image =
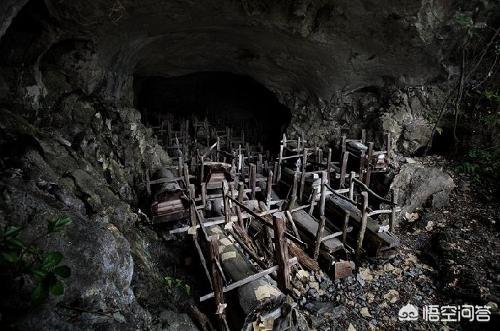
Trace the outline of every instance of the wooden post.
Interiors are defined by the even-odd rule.
[[[185,185],[185,186],[188,190],[190,186],[189,173],[188,165],[186,164],[184,164],[184,173],[183,173]]]
[[[292,186],[291,191],[291,196],[289,201],[288,208],[289,210],[295,208],[297,201],[297,194],[298,178],[298,174],[296,171],[294,174]]]
[[[151,190],[150,177],[150,173],[148,168],[146,171],[146,188],[148,196],[151,196]]]
[[[278,183],[277,172],[278,174],[278,169],[279,167],[278,162],[274,162],[274,168],[273,175],[274,173],[274,178],[273,182],[276,184]]]
[[[327,173],[323,171],[321,179],[321,186],[320,207],[320,211],[319,209],[320,217],[316,236],[316,240],[314,252],[314,259],[317,260],[318,258],[322,239],[325,226],[325,207],[326,189]]]
[[[305,148],[303,149],[303,153],[302,160],[303,158],[302,165],[302,173],[301,178],[299,196],[300,194],[301,203],[304,204],[305,202],[304,191],[305,179],[306,175],[307,157],[307,149]]]
[[[266,185],[266,203],[269,209],[270,205],[269,204],[271,200],[272,186],[273,171],[269,171],[268,174]]]
[[[349,179],[349,199],[352,201],[354,201],[354,187],[355,181],[354,183],[355,176],[355,172],[352,171],[350,174]]]
[[[331,148],[328,148],[327,165],[328,183],[329,184],[330,184],[331,178],[331,171],[330,173],[331,168],[331,164],[332,152]]]
[[[341,153],[340,157],[341,159],[346,151],[346,136],[344,135],[342,135],[341,142]]]
[[[398,191],[394,189],[392,191],[392,200],[393,204],[389,222],[389,231],[392,233],[394,233],[395,229],[396,215],[396,211],[398,196]]]
[[[241,147],[241,143],[238,148],[238,172],[241,173],[242,173],[243,157]]]
[[[206,184],[207,183],[203,182],[201,184],[201,197],[203,206],[206,208],[207,198],[206,193],[207,195],[206,188]]]
[[[323,159],[323,150],[322,148],[318,148],[318,163],[322,165]]]
[[[225,179],[222,183],[222,195],[224,212],[225,222],[227,224],[231,222],[231,217],[230,212],[229,203],[227,195],[228,195],[228,184],[226,180]]]
[[[325,170],[324,172],[322,172],[321,180],[321,184],[320,207],[320,216],[325,216],[325,210],[326,194],[327,174],[327,173]]]
[[[203,156],[200,157],[201,161],[200,176],[200,182],[203,183],[204,183],[205,180],[204,175],[204,160]]]
[[[253,163],[251,163],[250,166],[250,174],[249,178],[251,193],[251,199],[254,200],[255,200],[256,190],[256,165]]]
[[[238,201],[241,203],[243,203],[244,191],[244,184],[243,182],[239,182],[238,185]]]
[[[361,194],[363,199],[361,212],[362,212],[361,222],[361,226],[360,230],[358,234],[356,250],[356,257],[359,258],[361,254],[363,242],[367,224],[368,212],[368,192],[364,191]]]
[[[296,237],[300,240],[301,240],[301,238],[299,234],[298,230],[292,216],[290,211],[288,210],[284,212],[288,221],[291,225],[293,231]]]
[[[361,136],[361,143],[364,144],[365,144],[366,140],[366,130],[364,129],[362,129]]]
[[[263,172],[263,159],[262,154],[259,153],[258,155],[257,166],[257,173],[258,173],[262,174]]]
[[[386,154],[387,159],[387,163],[391,162],[390,161],[392,145],[392,139],[391,134],[389,131],[386,136],[386,146],[387,156]]]
[[[343,228],[342,233],[342,243],[344,244],[346,243],[346,239],[347,235],[348,227],[350,216],[350,212],[348,211],[345,212]]]
[[[218,238],[212,237],[210,240],[210,246],[211,268],[211,272],[212,284],[214,295],[216,307],[216,313],[221,321],[224,320],[225,310],[226,306],[224,302],[223,287],[223,280],[218,265],[220,265],[219,256],[219,247]]]
[[[363,179],[365,171],[365,153],[366,152],[362,151],[360,157],[360,163],[359,176],[359,180],[362,181],[363,181]]]
[[[219,162],[220,154],[220,139],[217,135],[217,138],[216,143],[217,141],[216,148],[216,161]]]
[[[340,179],[340,183],[339,188],[344,188],[346,174],[349,152],[345,151],[343,155],[341,169]]]
[[[372,163],[373,153],[373,142],[369,142],[368,145],[367,165],[365,180],[364,181],[365,185],[369,187],[371,176]]]
[[[290,278],[289,280],[290,268],[288,262],[288,248],[287,241],[285,237],[286,226],[284,220],[273,215],[274,235],[275,253],[275,257],[276,263],[278,267],[277,274],[277,281],[278,287],[282,292],[287,293],[290,287]]]
[[[279,182],[281,178],[281,169],[283,154],[284,145],[280,145],[280,150],[279,154],[278,167],[276,177],[276,182]]]

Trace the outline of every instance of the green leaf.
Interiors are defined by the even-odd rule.
[[[16,248],[21,248],[21,249],[25,247],[24,243],[20,240],[14,237],[13,238],[9,238],[6,240],[6,244],[11,247]]]
[[[64,292],[64,288],[63,284],[59,281],[57,281],[57,282],[51,285],[49,289],[51,294],[58,296],[62,295]]]
[[[15,263],[19,260],[19,256],[18,256],[17,252],[9,251],[7,252],[3,252],[1,253],[1,257],[6,261],[13,264]]]
[[[16,237],[22,229],[21,227],[13,226],[8,226],[3,234],[3,236],[7,238],[12,237]]]
[[[40,282],[47,277],[47,271],[40,269],[32,269],[31,272],[35,279]]]
[[[72,219],[67,216],[66,216],[53,220],[49,220],[48,223],[48,233],[52,233],[60,231],[63,227],[72,223]]]
[[[31,296],[32,302],[35,305],[39,305],[44,302],[47,298],[49,294],[49,291],[47,286],[42,282],[37,285],[33,291]]]
[[[45,256],[42,263],[42,268],[47,269],[54,267],[60,263],[63,258],[63,255],[59,252],[50,252],[45,255]]]
[[[63,266],[59,266],[55,268],[54,268],[53,272],[57,275],[63,278],[68,278],[71,274],[71,270],[68,266],[64,265]]]
[[[436,132],[440,135],[442,135],[443,131],[444,130],[440,127],[436,127]]]

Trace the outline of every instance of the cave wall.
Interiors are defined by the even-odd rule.
[[[460,1],[314,1],[200,1],[196,2],[163,0],[136,1],[126,0],[71,1],[63,2],[48,0],[44,2],[48,14],[42,20],[40,35],[28,54],[16,55],[10,66],[17,69],[22,64],[25,68],[19,86],[9,86],[9,92],[37,108],[42,98],[48,106],[63,91],[68,93],[68,86],[59,86],[67,79],[77,80],[76,86],[87,95],[94,94],[110,103],[131,106],[133,102],[133,75],[172,77],[202,71],[224,71],[250,76],[274,92],[283,103],[294,111],[289,133],[302,132],[314,143],[329,141],[341,130],[365,127],[367,118],[372,119],[375,106],[378,118],[383,118],[391,104],[398,103],[399,95],[387,94],[398,89],[410,99],[414,89],[423,88],[420,98],[424,108],[440,95],[435,86],[453,78],[452,70],[443,61],[452,30],[450,24]],[[412,121],[425,122],[420,116],[414,116],[392,130],[397,135],[395,142],[405,135],[400,134]],[[9,1],[4,5],[12,12],[17,11],[24,1]],[[54,54],[63,52],[66,46],[69,52],[54,63]],[[415,148],[402,148],[402,152],[413,152]],[[40,64],[51,62],[43,68],[41,73]]]
[[[150,130],[142,124],[139,112],[133,108],[133,76],[159,76],[170,77],[201,71],[222,71],[250,76],[273,92],[293,113],[287,132],[303,134],[311,143],[320,145],[330,142],[343,130],[354,134],[362,128],[369,128],[369,136],[379,142],[381,129],[392,132],[399,152],[411,155],[424,145],[430,134],[429,120],[456,77],[456,66],[446,62],[448,43],[455,31],[448,25],[461,1],[323,0],[319,1],[151,0],[138,1],[126,0],[65,1],[51,0],[4,0],[0,5],[0,120],[1,182],[0,224],[13,223],[28,228],[27,238],[32,238],[46,226],[46,220],[65,214],[72,216],[73,222],[62,236],[43,243],[43,248],[62,251],[74,274],[66,283],[67,289],[63,297],[53,298],[50,305],[31,311],[23,301],[29,294],[29,285],[19,297],[17,292],[7,293],[13,305],[24,311],[23,328],[30,329],[34,326],[67,328],[73,323],[82,328],[149,328],[157,319],[158,311],[150,307],[166,306],[174,310],[170,294],[158,288],[167,267],[165,261],[175,260],[175,256],[164,257],[160,239],[145,226],[140,212],[145,173],[169,162],[168,156],[157,144]],[[58,303],[113,313],[106,315],[88,313],[75,317],[62,308],[52,308]]]

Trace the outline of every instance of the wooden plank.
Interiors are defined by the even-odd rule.
[[[275,257],[276,263],[278,267],[277,272],[277,281],[278,287],[282,292],[287,293],[290,289],[290,267],[288,263],[288,249],[287,242],[285,238],[286,228],[285,221],[281,218],[274,216],[273,215],[274,235]]]
[[[313,216],[309,215],[306,211],[302,210],[297,211],[292,213],[293,219],[299,231],[303,234],[301,237],[304,240],[308,240],[313,243],[318,231],[318,223]],[[322,245],[328,252],[333,253],[342,249],[343,249],[343,244],[336,238],[333,239],[324,241],[323,240]],[[326,235],[330,235],[332,232],[327,228],[325,228],[324,233]]]
[[[258,214],[243,204],[234,199],[230,198],[228,199],[230,199],[237,204],[251,216],[259,220],[260,221],[269,228],[273,228],[273,224],[267,220],[262,216]],[[290,234],[286,232],[285,235],[287,238],[303,246],[308,246],[304,242]]]
[[[272,274],[278,270],[278,266],[276,265],[261,271],[245,278],[235,282],[223,288],[223,292],[226,293],[247,284],[266,276]],[[210,293],[200,297],[200,303],[214,297],[214,292]],[[292,266],[298,263],[297,256],[288,260],[289,265]]]
[[[341,172],[340,179],[340,183],[339,188],[344,188],[346,174],[349,152],[345,151],[342,158]]]

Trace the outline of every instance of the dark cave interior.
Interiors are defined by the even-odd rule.
[[[242,130],[253,136],[248,139],[261,142],[265,149],[276,151],[281,136],[286,130],[291,118],[291,112],[287,107],[280,103],[273,93],[250,77],[224,72],[199,72],[179,77],[134,77],[134,104],[141,111],[145,124],[158,127],[167,113],[181,120],[196,117],[201,121],[207,119],[209,123],[222,127],[230,126],[237,135]]]

